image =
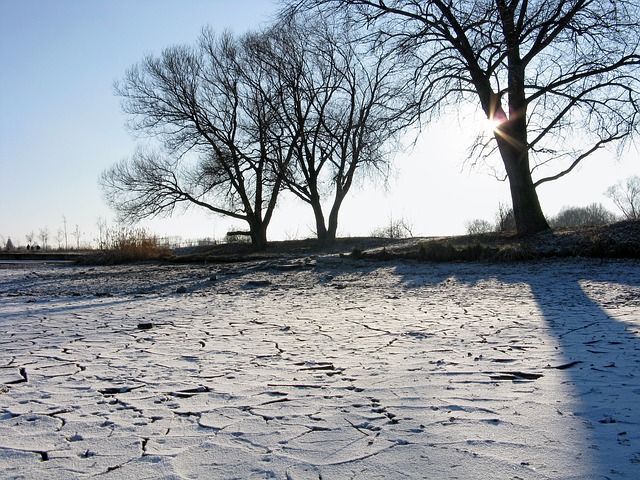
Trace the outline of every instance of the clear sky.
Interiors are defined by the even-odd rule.
[[[0,241],[10,237],[15,244],[26,244],[25,234],[48,228],[52,246],[56,233],[66,219],[69,231],[78,225],[87,243],[96,237],[99,217],[114,225],[113,215],[102,200],[97,181],[99,174],[111,164],[134,153],[135,140],[124,128],[125,117],[113,92],[113,82],[147,53],[159,53],[165,46],[194,43],[202,27],[209,24],[216,32],[228,28],[237,33],[268,23],[278,6],[269,0],[0,0]],[[465,115],[463,120],[446,119],[426,130],[415,148],[397,155],[396,172],[386,187],[369,181],[352,193],[342,208],[340,235],[365,235],[395,219],[403,218],[413,226],[413,234],[426,235],[463,234],[465,221],[480,217],[492,221],[499,202],[509,203],[508,186],[481,172],[462,167],[472,130],[478,125],[473,116]],[[614,206],[602,194],[609,185],[640,171],[640,153],[635,145],[618,162],[605,153],[586,161],[581,168],[564,179],[541,187],[539,193],[546,215],[554,215],[565,205],[583,206],[598,201],[614,211]],[[178,235],[186,238],[223,237],[229,226],[245,227],[193,210],[174,218],[147,222],[142,225],[161,235]],[[268,237],[276,239],[310,236],[314,219],[307,207],[285,200],[274,218]]]

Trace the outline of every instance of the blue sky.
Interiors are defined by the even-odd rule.
[[[229,28],[238,34],[268,22],[278,6],[269,0],[10,0],[0,1],[0,241],[10,237],[17,244],[25,244],[25,234],[49,228],[51,244],[65,216],[70,230],[78,225],[87,242],[96,237],[98,217],[113,223],[113,215],[103,202],[96,182],[101,171],[134,151],[135,140],[124,128],[125,117],[120,110],[119,100],[113,93],[113,82],[147,53],[158,53],[166,46],[194,42],[203,26],[209,25],[218,31]],[[508,187],[489,176],[463,168],[469,118],[461,126],[457,120],[442,121],[426,130],[416,149],[401,154],[388,190],[370,183],[343,204],[341,235],[365,235],[394,219],[403,218],[414,225],[414,234],[431,235],[464,233],[464,221],[474,218],[492,219],[499,202],[508,202]],[[569,177],[539,190],[546,215],[555,215],[563,205],[584,205],[599,201],[614,210],[602,193],[610,184],[639,171],[638,149],[630,149],[619,163],[607,154],[591,160]],[[180,235],[186,238],[223,237],[229,223],[196,211],[170,219],[145,222],[145,226],[162,235]],[[284,201],[271,227],[270,238],[304,237],[311,235],[312,216],[306,207]]]
[[[97,178],[100,172],[116,161],[132,153],[134,142],[131,136],[123,127],[125,119],[113,91],[113,82],[147,53],[159,53],[161,49],[172,44],[193,43],[204,25],[211,24],[217,31],[228,27],[239,33],[267,21],[276,8],[269,0],[244,0],[233,2],[222,0],[0,0],[0,190],[2,194],[0,217],[0,235],[24,242],[24,233],[46,227],[53,232],[58,229],[64,215],[73,227],[76,223],[90,237],[98,217],[110,218],[111,214],[102,201],[97,186]]]

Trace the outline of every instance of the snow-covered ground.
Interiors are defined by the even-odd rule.
[[[214,266],[154,265],[91,267],[33,265],[0,267],[0,478],[232,478],[343,479],[347,478],[512,479],[640,479],[640,261],[560,260],[514,264],[439,264],[404,262],[368,262],[325,256],[316,258]]]

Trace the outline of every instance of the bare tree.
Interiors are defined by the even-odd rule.
[[[82,232],[81,232],[78,224],[77,223],[74,229],[71,233],[71,235],[75,237],[76,243],[76,249],[79,250],[80,248],[80,242],[82,234]]]
[[[353,185],[367,173],[386,173],[396,135],[404,125],[400,66],[390,60],[389,54],[382,47],[368,48],[356,41],[355,31],[342,22],[329,21],[321,16],[295,15],[283,18],[264,35],[252,43],[256,56],[268,65],[274,91],[283,93],[273,98],[275,118],[288,143],[295,145],[292,156],[278,166],[285,187],[313,209],[317,237],[321,243],[332,243],[336,237],[341,206]]]
[[[64,246],[65,250],[68,250],[69,246],[68,245],[68,233],[67,218],[63,214],[62,219],[62,226],[61,233],[63,237],[64,241]]]
[[[614,203],[623,213],[626,218],[632,220],[640,219],[640,176],[634,175],[608,188],[605,195],[611,199]]]
[[[50,234],[49,228],[45,226],[45,227],[39,230],[38,237],[41,240],[43,249],[47,249],[48,245],[48,242]]]
[[[640,66],[639,48],[640,28],[640,4],[634,0],[599,1],[587,0],[478,0],[465,2],[446,0],[291,0],[293,6],[346,8],[368,25],[376,25],[379,40],[393,43],[407,65],[415,70],[415,82],[422,93],[416,115],[430,119],[468,103],[479,105],[488,119],[496,122],[494,141],[474,151],[480,158],[498,150],[509,182],[518,234],[531,234],[548,228],[536,191],[537,186],[564,176],[590,155],[608,145],[621,145],[638,131],[640,104]]]
[[[132,117],[129,125],[133,130],[156,136],[162,143],[162,152],[138,150],[131,159],[122,161],[103,173],[101,182],[107,201],[117,212],[120,220],[134,222],[147,217],[171,214],[178,205],[202,207],[218,214],[245,221],[254,246],[260,250],[266,247],[267,231],[281,186],[281,179],[273,170],[274,156],[287,156],[287,148],[274,148],[269,131],[272,123],[271,102],[264,96],[278,94],[262,90],[258,75],[263,74],[260,64],[248,56],[244,41],[229,34],[218,36],[204,30],[197,48],[175,47],[165,49],[159,58],[149,56],[127,72],[124,79],[116,84],[116,91],[123,99],[123,110]]]
[[[97,239],[98,249],[102,250],[107,248],[108,242],[108,225],[106,219],[102,217],[98,217],[96,221],[96,225],[98,229],[98,237]],[[76,242],[79,249],[79,240],[76,236]],[[80,231],[79,230],[77,224],[76,226],[76,232]],[[117,168],[116,166],[112,168]]]
[[[64,242],[64,235],[63,230],[62,228],[58,228],[55,235],[55,239],[57,243],[57,246],[58,250],[62,250]]]
[[[35,233],[32,231],[28,233],[25,236],[26,239],[28,244],[29,245],[33,246],[34,240],[36,237]]]

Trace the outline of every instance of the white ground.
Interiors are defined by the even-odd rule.
[[[172,266],[76,267],[46,266],[0,267],[0,478],[233,478],[342,479],[346,478],[521,479],[638,479],[640,470],[640,261],[563,260],[501,265],[360,262],[330,256],[296,262],[280,261],[224,266]]]

